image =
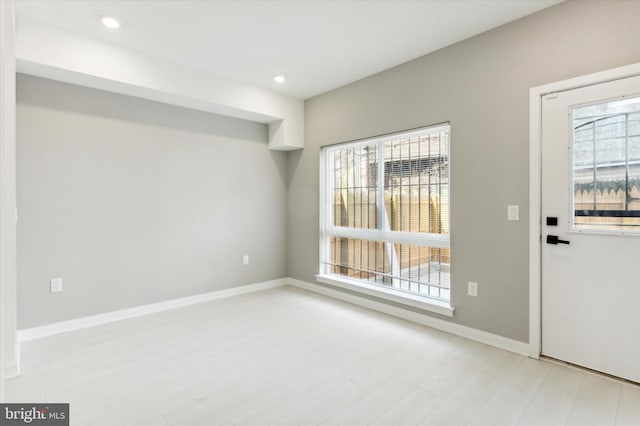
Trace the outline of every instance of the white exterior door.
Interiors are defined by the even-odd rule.
[[[547,95],[542,100],[542,354],[554,358],[634,381],[640,382],[640,76],[627,78]]]

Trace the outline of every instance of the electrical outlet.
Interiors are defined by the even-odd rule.
[[[50,280],[50,291],[51,293],[60,292],[63,290],[63,279],[61,278],[55,278]]]
[[[244,255],[243,258],[243,265],[248,265],[249,263],[249,257],[248,255]]]
[[[468,283],[468,295],[473,297],[477,297],[478,295],[478,283],[470,281]]]
[[[507,217],[508,221],[519,221],[519,205],[508,205],[507,208]]]

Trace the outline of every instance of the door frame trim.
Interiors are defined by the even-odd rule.
[[[542,96],[593,85],[640,75],[640,63],[624,66],[530,88],[529,107],[529,213],[530,217],[529,228],[529,356],[536,359],[540,358],[541,352],[542,333],[541,320],[542,302],[541,295],[542,284],[541,263],[541,225],[542,221],[541,202],[541,182],[542,174],[541,154]]]

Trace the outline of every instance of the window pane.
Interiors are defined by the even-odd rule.
[[[373,229],[377,229],[377,184],[376,180],[377,172],[377,151],[375,145],[336,150],[332,154],[333,192],[332,196],[333,204],[333,226]]]
[[[574,229],[625,232],[640,232],[640,97],[636,97],[579,107],[573,109],[573,147]]]
[[[385,218],[387,229],[398,231],[425,233],[449,234],[448,187],[448,159],[449,145],[448,130],[417,137],[394,140],[383,143],[385,182]]]
[[[373,241],[335,237],[331,237],[328,267],[328,272],[350,278],[363,280],[369,283],[427,296],[438,299],[449,300],[450,294],[450,254],[449,249],[388,243]]]
[[[362,279],[370,281],[383,283],[387,280],[386,275],[391,274],[391,266],[389,253],[385,244],[381,242],[335,237],[331,237],[329,264],[329,272],[351,278]]]

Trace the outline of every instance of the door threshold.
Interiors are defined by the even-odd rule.
[[[640,382],[638,382],[623,378],[596,370],[576,364],[554,358],[540,354],[540,360],[554,364],[563,366],[567,367],[587,373],[592,375],[601,377],[609,379],[617,382],[621,382],[632,385],[636,387],[640,387]]]

